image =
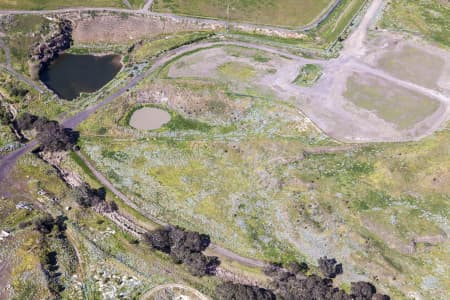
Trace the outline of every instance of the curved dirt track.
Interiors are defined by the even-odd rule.
[[[210,300],[210,299],[195,289],[188,286],[183,285],[179,284],[164,284],[166,285],[161,285],[154,288],[144,294],[140,299],[143,300],[148,300],[156,293],[165,289],[170,289],[174,288],[189,291],[187,292],[191,293],[197,297],[197,299],[191,299],[194,300]]]

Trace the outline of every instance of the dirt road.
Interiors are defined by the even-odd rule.
[[[5,43],[1,38],[0,41],[0,47],[5,54],[6,63],[4,64],[0,64],[0,68],[3,69],[11,74],[17,78],[21,81],[32,87],[40,93],[44,93],[44,90],[34,82],[31,80],[27,78],[13,69],[12,65],[12,61],[10,51],[6,44]]]
[[[340,55],[344,57],[349,56],[357,57],[359,58],[363,56],[365,52],[364,42],[367,38],[367,33],[374,20],[381,10],[384,4],[384,0],[373,0],[362,19],[359,25],[344,43],[344,48]]]
[[[38,145],[37,141],[32,141],[25,146],[17,150],[6,155],[1,159],[0,164],[0,182],[2,182],[9,176],[9,172],[10,170],[15,164],[18,158],[25,154],[29,152],[33,149]],[[1,195],[1,190],[0,193]]]
[[[25,83],[40,93],[44,93],[44,89],[30,79],[24,76],[18,72],[16,71],[11,67],[1,64],[0,65],[0,69],[2,69],[9,73],[15,77],[19,80]]]

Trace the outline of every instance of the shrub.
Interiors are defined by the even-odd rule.
[[[272,300],[277,299],[272,291],[257,287],[248,285],[236,284],[230,282],[226,282],[218,286],[216,289],[219,299],[224,300]]]

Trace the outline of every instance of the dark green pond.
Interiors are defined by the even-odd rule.
[[[95,56],[93,55],[84,55],[62,54],[49,66],[40,74],[40,78],[43,83],[60,97],[64,99],[71,100],[77,98],[82,92],[89,93],[97,91],[114,78],[120,70],[122,66],[120,61],[121,57],[116,55]]]

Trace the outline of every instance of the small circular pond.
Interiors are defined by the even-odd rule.
[[[171,120],[171,116],[168,112],[161,109],[148,107],[145,107],[135,111],[131,116],[129,124],[133,127],[137,129],[148,130],[153,130],[161,128],[165,124]]]
[[[117,55],[106,55],[102,56],[88,55],[84,55],[62,54],[51,64],[41,72],[40,77],[41,81],[50,89],[63,99],[72,100],[78,97],[82,92],[89,93],[97,91],[115,77],[122,67],[121,61],[121,57]]]

